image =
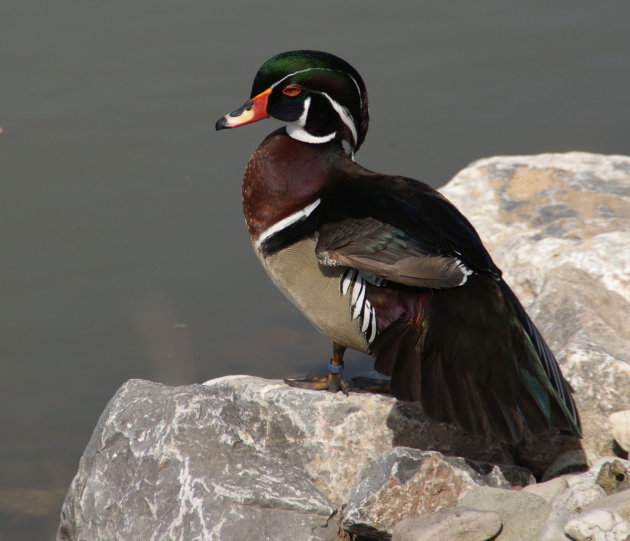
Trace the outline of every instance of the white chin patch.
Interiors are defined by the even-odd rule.
[[[304,101],[304,105],[302,113],[298,119],[294,122],[287,124],[286,130],[288,135],[292,138],[306,143],[319,144],[326,143],[334,139],[336,135],[336,131],[323,136],[316,136],[309,133],[304,129],[307,121],[311,101],[311,97],[309,97]]]
[[[323,136],[315,136],[307,132],[303,127],[296,123],[292,123],[287,125],[286,130],[288,135],[292,138],[306,143],[319,144],[328,142],[334,139],[336,135],[336,131]]]

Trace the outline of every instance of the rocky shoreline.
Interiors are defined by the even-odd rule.
[[[584,427],[583,440],[557,435],[541,438],[528,434],[521,444],[512,447],[461,433],[456,427],[427,419],[419,404],[398,402],[391,397],[353,393],[348,396],[295,389],[278,382],[245,376],[228,376],[197,385],[174,387],[133,379],[122,386],[102,413],[63,505],[58,539],[305,539],[484,540],[628,540],[630,529],[630,351],[630,157],[571,153],[482,159],[462,171],[442,190],[474,224],[505,276],[552,347],[573,389]]]

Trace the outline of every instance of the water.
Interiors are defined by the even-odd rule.
[[[147,378],[172,384],[198,382],[225,374],[246,373],[275,378],[323,370],[330,346],[273,287],[251,251],[240,208],[240,179],[247,160],[264,135],[276,127],[272,121],[216,134],[214,120],[243,103],[258,65],[278,51],[311,47],[331,51],[349,60],[364,76],[370,97],[372,124],[357,161],[372,169],[411,176],[439,186],[473,159],[492,155],[574,150],[620,153],[630,152],[630,52],[627,28],[630,6],[627,2],[529,2],[524,8],[498,1],[466,2],[219,2],[215,1],[41,2],[6,0],[0,5],[0,255],[0,311],[0,539],[51,539],[56,529],[61,502],[100,412],[118,387],[129,378]],[[357,354],[350,364],[350,373],[368,373],[372,364]]]

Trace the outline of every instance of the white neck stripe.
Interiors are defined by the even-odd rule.
[[[316,144],[322,144],[333,140],[336,136],[336,131],[323,136],[315,136],[309,133],[303,128],[293,123],[287,124],[286,129],[287,135],[296,140],[307,143]]]
[[[352,118],[352,117],[346,108],[342,106],[332,98],[326,93],[322,92],[323,95],[328,99],[331,104],[333,108],[338,114],[343,122],[350,130],[353,138],[354,144],[353,146],[356,145],[358,139],[357,134],[356,127]]]
[[[282,219],[261,233],[256,242],[257,248],[267,239],[286,228],[300,221],[302,221],[309,217],[321,202],[321,199],[316,199],[314,202]]]

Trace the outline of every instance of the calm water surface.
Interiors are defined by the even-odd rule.
[[[0,431],[0,540],[51,539],[57,526],[60,505],[98,416],[117,388],[129,378],[147,378],[171,384],[198,382],[224,374],[246,373],[274,378],[323,370],[330,346],[273,287],[255,258],[245,230],[240,205],[240,179],[247,160],[264,135],[276,127],[272,121],[220,134],[214,133],[214,120],[244,102],[258,66],[274,53],[295,48],[318,48],[347,58],[364,76],[370,96],[372,125],[357,161],[372,169],[411,176],[439,186],[472,160],[490,155],[575,150],[630,153],[630,41],[628,37],[630,2],[529,2],[525,10],[500,1],[462,2],[253,2],[182,1],[90,2],[6,0],[0,4],[0,221]],[[351,374],[368,373],[372,363],[356,354],[349,365]]]

